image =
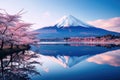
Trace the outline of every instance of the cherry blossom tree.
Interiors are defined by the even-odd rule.
[[[13,48],[13,46],[18,45],[16,46],[23,45],[27,45],[32,44],[38,41],[35,37],[35,34],[38,34],[35,32],[29,31],[29,29],[32,25],[31,23],[27,23],[22,20],[21,21],[21,17],[22,13],[20,13],[24,10],[19,11],[17,14],[12,15],[7,13],[5,10],[1,9],[0,10],[0,49],[2,49],[6,46],[9,46],[10,44],[10,48]]]

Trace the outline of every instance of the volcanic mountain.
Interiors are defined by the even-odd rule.
[[[58,21],[54,26],[49,26],[42,28],[38,29],[37,31],[41,33],[37,36],[41,39],[45,39],[56,38],[61,38],[76,37],[90,37],[101,36],[110,34],[113,35],[120,35],[120,33],[110,31],[95,27],[91,25],[87,24],[83,22],[71,15],[67,15],[69,16],[65,16],[63,17],[59,20]]]

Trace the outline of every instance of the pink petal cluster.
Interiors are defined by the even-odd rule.
[[[1,9],[0,11],[0,48],[1,50],[4,46],[13,45],[28,45],[34,43],[38,41],[35,37],[35,33],[36,34],[38,33],[27,30],[33,25],[31,23],[27,23],[21,20],[21,15],[22,14],[18,13],[14,15],[12,15],[8,14],[4,9],[4,11],[3,13]]]

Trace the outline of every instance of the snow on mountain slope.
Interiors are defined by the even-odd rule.
[[[84,23],[73,16],[71,15],[66,16],[62,17],[60,20],[59,19],[55,25],[56,26],[59,28],[60,27],[64,27],[77,26],[86,27],[90,27],[90,26]]]
[[[71,56],[73,57],[69,56],[63,56],[57,55],[57,58],[55,59],[57,59],[62,63],[66,65],[68,67],[72,67],[82,61],[90,57],[90,55],[86,55],[78,57],[79,56]]]

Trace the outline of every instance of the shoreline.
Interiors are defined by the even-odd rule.
[[[111,44],[120,45],[120,42],[39,42],[36,44]]]

